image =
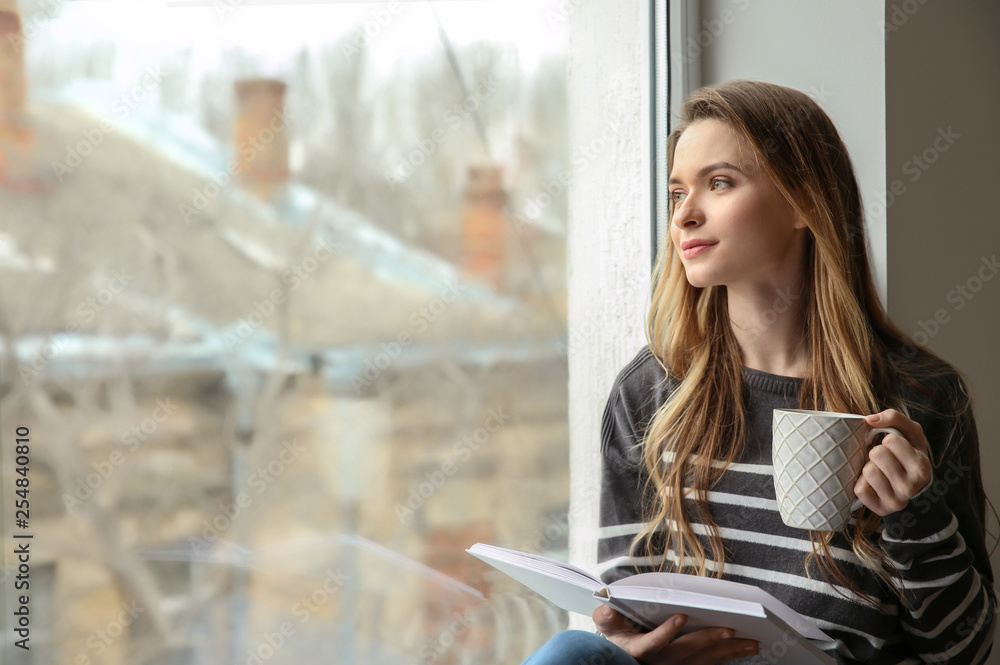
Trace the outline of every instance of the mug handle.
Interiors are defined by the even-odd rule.
[[[872,428],[866,435],[866,445],[870,445],[876,434],[883,433],[894,433],[902,438],[906,438],[898,429],[890,427],[883,427],[879,428]]]
[[[879,428],[873,428],[868,431],[866,435],[866,447],[870,445],[877,434],[882,433],[888,434],[893,433],[903,438],[906,438],[898,429],[890,427],[883,427]],[[863,505],[860,499],[856,498],[851,507],[851,511],[853,512],[857,510]]]

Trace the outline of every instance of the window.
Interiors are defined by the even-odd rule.
[[[478,540],[565,558],[568,467],[566,289],[566,190],[558,177],[570,166],[566,114],[567,17],[525,1],[282,3],[22,0],[18,10],[0,9],[0,157],[0,312],[0,358],[4,366],[1,423],[26,423],[32,438],[32,485],[60,499],[30,521],[38,552],[33,571],[51,564],[60,574],[52,621],[32,594],[34,638],[46,637],[53,663],[93,663],[516,663],[565,623],[567,617],[463,552]],[[2,485],[7,499],[15,478],[5,429]]]

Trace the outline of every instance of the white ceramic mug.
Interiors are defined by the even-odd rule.
[[[861,505],[855,498],[854,486],[867,459],[867,451],[874,436],[879,433],[903,434],[893,428],[871,428],[861,415],[793,409],[774,409],[773,414],[772,456],[774,484],[780,515],[786,525],[802,529],[837,531],[847,525],[851,513]]]

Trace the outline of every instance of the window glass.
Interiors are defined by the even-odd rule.
[[[197,2],[0,0],[0,408],[6,640],[2,662],[147,665],[221,663],[517,663],[567,622],[566,614],[464,552],[478,541],[567,558],[568,469],[565,245],[569,168],[566,97],[567,15],[557,4],[520,1],[263,3],[235,0]],[[15,536],[30,535],[30,651],[18,647]],[[18,478],[25,478],[31,514],[23,526],[16,520]],[[30,464],[19,464],[17,445],[25,446]]]

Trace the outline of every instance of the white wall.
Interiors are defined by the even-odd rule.
[[[600,419],[615,376],[645,343],[644,323],[650,276],[649,207],[648,59],[646,5],[645,1],[589,0],[575,4],[570,20],[569,83],[570,134],[573,174],[569,192],[568,274],[569,284],[569,404],[571,465],[570,560],[586,567],[596,563],[596,529],[598,513]],[[574,619],[575,626],[588,623]]]

